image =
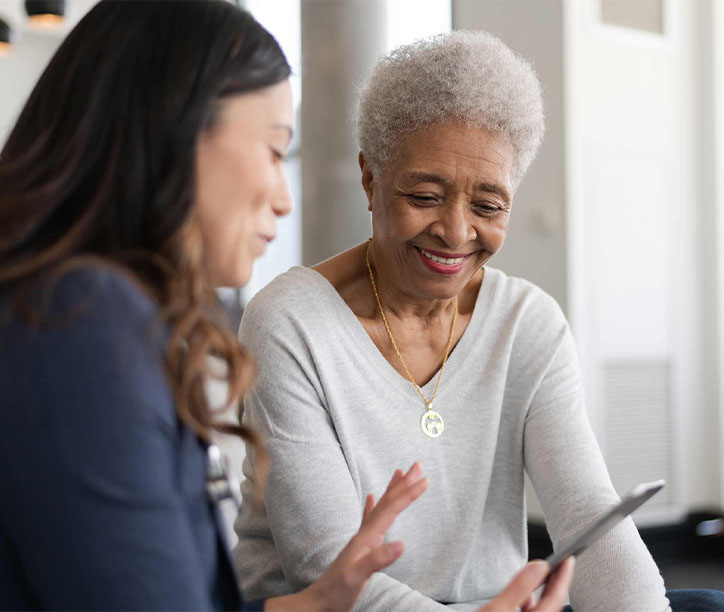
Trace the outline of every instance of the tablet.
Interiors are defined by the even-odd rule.
[[[621,502],[585,529],[570,543],[548,557],[546,561],[553,572],[557,566],[569,556],[578,555],[591,545],[664,487],[665,481],[659,480],[652,482],[639,484],[623,497]]]

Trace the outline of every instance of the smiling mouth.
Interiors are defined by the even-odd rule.
[[[453,266],[461,264],[467,256],[443,257],[435,254],[420,247],[416,246],[414,247],[424,256],[432,261],[441,265],[446,265]]]

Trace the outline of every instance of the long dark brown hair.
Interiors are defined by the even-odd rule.
[[[0,156],[0,288],[17,296],[38,279],[55,278],[74,266],[98,261],[129,274],[156,302],[170,333],[166,356],[167,372],[181,420],[206,440],[214,429],[254,438],[247,428],[219,424],[205,394],[205,382],[212,374],[209,357],[220,359],[226,366],[222,375],[229,383],[229,404],[237,402],[250,382],[254,364],[225,324],[215,293],[204,271],[202,247],[193,218],[196,148],[200,135],[213,124],[225,97],[270,86],[288,78],[291,70],[277,42],[249,13],[222,0],[144,1],[102,0],[81,20],[57,51],[32,92]]]

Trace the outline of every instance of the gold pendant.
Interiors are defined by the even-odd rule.
[[[440,437],[444,429],[444,421],[440,414],[433,410],[428,408],[423,415],[421,419],[421,427],[423,432],[428,436],[432,438]]]

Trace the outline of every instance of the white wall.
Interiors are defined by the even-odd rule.
[[[0,119],[0,144],[4,143],[27,98],[47,63],[61,41],[57,37],[27,32],[15,45],[10,55],[0,57]]]
[[[665,5],[670,19],[664,38],[598,25],[592,3],[567,2],[568,64],[571,207],[575,207],[571,231],[577,234],[578,277],[572,284],[571,298],[584,346],[588,403],[616,484],[637,476],[639,468],[653,476],[669,471],[670,487],[659,495],[659,503],[667,499],[672,512],[718,505],[720,498],[718,469],[720,440],[711,423],[717,422],[716,384],[706,369],[707,360],[702,340],[710,333],[701,315],[711,305],[705,287],[711,282],[701,247],[702,209],[709,195],[703,187],[709,179],[702,155],[701,106],[706,95],[700,73],[702,59],[701,2],[671,0]],[[631,384],[613,380],[607,364],[624,363],[629,371],[645,363],[659,364],[668,372],[668,398],[652,399],[647,412],[646,397],[636,396],[640,406],[628,404],[626,418],[639,410],[646,423],[634,420],[617,425],[610,422],[610,397],[618,385]],[[669,453],[644,468],[627,459],[645,447],[651,457],[659,440],[652,433],[666,418],[669,407],[667,441]],[[646,383],[640,379],[629,391],[637,395]]]
[[[711,60],[702,62],[700,69],[700,81],[710,83],[711,95],[710,104],[702,104],[702,119],[701,132],[710,136],[704,139],[703,157],[710,155],[711,163],[708,167],[712,179],[707,183],[711,186],[711,204],[702,221],[702,227],[706,228],[703,239],[710,247],[703,255],[703,261],[713,262],[710,268],[715,280],[713,287],[704,298],[712,307],[702,313],[702,319],[712,323],[704,346],[716,345],[703,357],[711,366],[707,368],[708,380],[706,385],[710,390],[711,401],[718,403],[718,433],[719,469],[719,508],[724,508],[724,5],[718,0],[707,0],[699,17],[703,24],[704,39],[711,51]],[[716,418],[713,418],[709,428],[717,431]]]

